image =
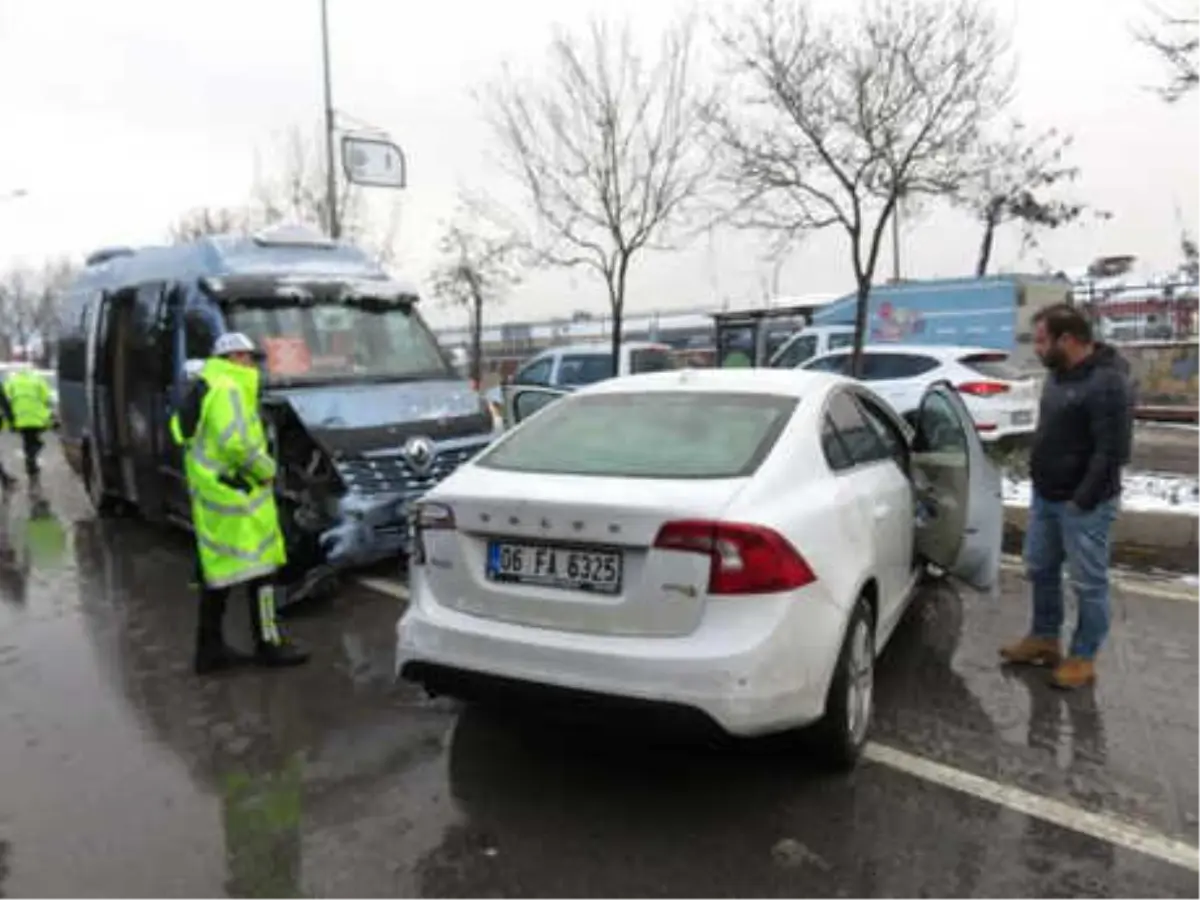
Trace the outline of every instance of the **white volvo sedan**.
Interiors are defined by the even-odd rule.
[[[627,700],[700,713],[733,735],[759,735],[819,722],[820,744],[836,764],[852,765],[866,741],[872,710],[875,658],[894,631],[928,562],[982,590],[998,578],[1002,525],[1000,477],[983,452],[971,415],[951,385],[932,384],[920,404],[915,434],[868,386],[835,375],[760,369],[675,371],[608,380],[556,400],[551,388],[517,388],[507,395],[515,427],[427,494],[415,515],[409,606],[398,623],[397,671],[440,692],[481,680]]]

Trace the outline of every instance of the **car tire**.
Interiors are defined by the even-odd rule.
[[[818,749],[824,761],[837,770],[849,770],[855,766],[866,743],[873,714],[874,691],[875,637],[874,618],[867,598],[863,596],[858,599],[848,624],[827,699],[825,716],[817,726]]]

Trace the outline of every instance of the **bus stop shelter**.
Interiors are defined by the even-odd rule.
[[[791,335],[810,324],[813,312],[822,306],[809,304],[793,306],[729,311],[712,314],[715,330],[716,367],[765,367],[779,348]]]

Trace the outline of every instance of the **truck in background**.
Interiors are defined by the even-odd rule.
[[[1034,276],[1005,276],[911,281],[873,287],[870,296],[865,344],[879,343],[965,346],[1001,350],[1009,354],[1010,362],[1022,371],[1037,372],[1041,367],[1032,351],[1032,318],[1040,308],[1070,300],[1071,284],[1064,279]],[[826,350],[819,349],[833,341],[852,340],[857,298],[852,293],[812,312],[811,325],[792,336],[774,355],[771,365],[794,367]]]

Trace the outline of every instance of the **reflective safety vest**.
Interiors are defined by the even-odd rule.
[[[16,369],[5,376],[3,387],[12,410],[14,429],[48,429],[52,421],[51,389],[45,379],[34,371],[26,369]]]
[[[276,473],[276,464],[269,454],[264,430],[258,414],[258,370],[215,357],[208,359],[200,376],[206,389],[195,423],[182,422],[178,411],[171,417],[170,428],[174,440],[185,447],[185,473],[191,499],[192,517],[203,576],[208,587],[224,587],[271,574],[286,562],[284,542],[279,526],[272,480]],[[191,433],[184,433],[189,424],[194,426]]]

